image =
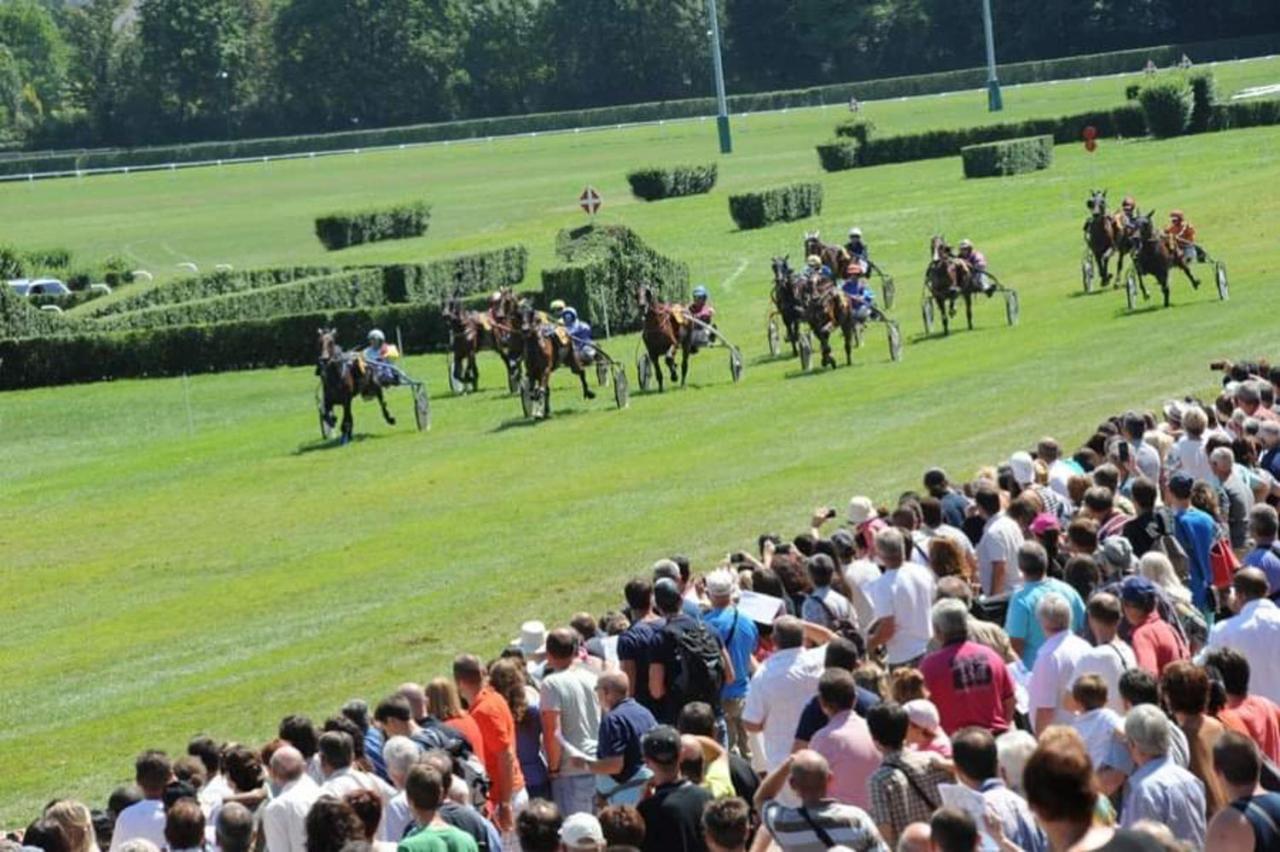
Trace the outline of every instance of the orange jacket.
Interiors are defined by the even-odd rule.
[[[1195,243],[1196,235],[1194,227],[1188,222],[1184,220],[1181,224],[1172,224],[1165,229],[1165,234],[1171,236],[1181,244]]]

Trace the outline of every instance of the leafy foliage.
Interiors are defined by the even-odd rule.
[[[740,229],[750,229],[764,227],[775,222],[798,220],[821,213],[823,196],[821,183],[797,183],[775,189],[730,196],[729,201],[730,214]]]
[[[1211,122],[1212,129],[1220,130],[1280,124],[1280,98],[1263,99],[1259,98],[1220,104],[1214,107]]]
[[[856,142],[838,139],[832,142],[816,146],[821,166],[827,172],[841,171],[853,168],[858,165],[857,159],[858,147]]]
[[[970,178],[1015,175],[1048,168],[1052,162],[1054,140],[1051,134],[1017,139],[1006,140],[964,147],[961,152],[965,177]]]
[[[315,221],[315,231],[322,244],[330,251],[370,242],[414,237],[424,235],[428,228],[430,216],[430,206],[423,202],[411,202],[389,207],[342,213],[333,213],[318,217]]]
[[[696,166],[678,166],[667,168],[653,167],[635,170],[627,174],[627,179],[634,195],[647,201],[659,200],[665,198],[708,193],[715,185],[718,173],[716,164],[711,164]]]
[[[1144,85],[1139,97],[1147,127],[1154,137],[1163,138],[1181,135],[1189,129],[1194,107],[1193,89],[1185,77],[1178,76],[1159,79]]]

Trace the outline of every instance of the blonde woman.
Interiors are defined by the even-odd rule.
[[[1179,579],[1169,559],[1162,552],[1150,551],[1140,559],[1138,573],[1149,580],[1163,591],[1172,604],[1188,642],[1190,653],[1194,654],[1204,647],[1208,637],[1208,626],[1203,617],[1193,604],[1191,592]]]
[[[476,755],[484,754],[481,730],[475,720],[461,709],[461,703],[454,681],[443,678],[435,678],[428,683],[425,690],[429,715],[440,721],[463,737]]]
[[[72,800],[59,800],[50,805],[45,812],[44,817],[57,823],[61,826],[69,841],[69,852],[97,852],[97,841],[89,809],[82,803]]]

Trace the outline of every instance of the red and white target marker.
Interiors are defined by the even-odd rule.
[[[579,198],[579,205],[584,211],[593,216],[599,211],[603,203],[603,199],[599,192],[593,187],[588,185],[582,192]]]

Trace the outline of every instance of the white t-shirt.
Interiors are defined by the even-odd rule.
[[[935,580],[930,569],[908,562],[897,569],[887,571],[870,588],[870,596],[874,605],[876,619],[893,616],[895,624],[894,633],[886,645],[886,662],[891,665],[907,662],[925,653],[932,638],[931,608],[933,603]]]
[[[1072,476],[1077,474],[1077,471],[1064,461],[1059,458],[1050,465],[1048,473],[1048,484],[1052,490],[1065,500],[1069,500],[1069,481]]]
[[[1072,682],[1086,674],[1097,674],[1106,682],[1108,693],[1107,707],[1118,713],[1125,713],[1124,703],[1119,693],[1119,680],[1126,670],[1137,667],[1136,657],[1131,647],[1121,639],[1116,638],[1112,642],[1095,646],[1081,656],[1076,665]]]
[[[991,597],[1013,591],[1022,585],[1022,580],[1017,561],[1018,550],[1025,540],[1018,523],[1002,512],[988,519],[976,550],[979,567],[979,577],[983,593]],[[993,562],[1005,562],[1002,585],[997,589],[992,588]]]
[[[962,530],[944,523],[935,528],[924,528],[924,531],[929,538],[943,538],[954,542],[966,555],[974,555],[975,551],[973,544]]]
[[[1028,687],[1030,711],[1033,722],[1037,710],[1044,708],[1056,709],[1052,724],[1071,724],[1075,716],[1064,707],[1065,697],[1074,681],[1075,668],[1081,657],[1092,648],[1088,643],[1068,630],[1064,630],[1047,639],[1038,652]]]
[[[1212,471],[1206,451],[1204,438],[1193,438],[1189,435],[1184,435],[1175,442],[1168,455],[1166,465],[1170,475],[1179,472],[1186,473],[1196,480],[1214,481]]]
[[[752,678],[749,684],[743,714],[744,721],[764,725],[763,743],[767,770],[771,771],[781,765],[790,753],[801,714],[805,706],[817,690],[817,684],[825,667],[825,645],[813,649],[793,648],[777,651],[767,659]]]
[[[148,840],[161,849],[168,847],[164,832],[166,819],[163,801],[147,799],[126,807],[118,816],[114,828],[110,849],[114,851],[128,841],[139,839]]]
[[[869,560],[862,559],[853,561],[845,570],[844,576],[851,593],[849,599],[857,616],[860,631],[865,635],[875,616],[875,610],[868,591],[870,585],[880,579],[881,573],[877,564]]]
[[[1106,758],[1116,744],[1117,737],[1123,734],[1124,717],[1107,707],[1103,707],[1077,715],[1071,724],[1084,741],[1088,753],[1095,768],[1103,766]]]

